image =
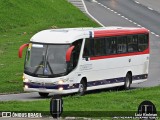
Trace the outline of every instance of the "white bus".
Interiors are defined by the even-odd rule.
[[[44,97],[48,96],[49,93],[60,94],[72,93],[77,92],[81,95],[90,90],[106,88],[118,86],[122,86],[126,89],[130,88],[131,83],[138,83],[146,81],[148,77],[149,57],[149,33],[147,29],[143,28],[119,27],[103,27],[99,28],[77,28],[55,29],[44,30],[36,34],[31,38],[29,43],[22,45],[19,49],[19,56],[21,59],[23,49],[27,46],[24,69],[23,79],[24,87],[24,91],[34,91],[39,92],[40,96]]]

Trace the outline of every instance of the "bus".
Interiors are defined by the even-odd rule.
[[[146,28],[130,27],[118,27],[112,26],[110,27],[88,28],[74,28],[54,29],[44,30],[37,33],[31,38],[29,43],[23,44],[19,49],[19,58],[22,58],[23,49],[27,47],[26,52],[23,77],[24,91],[34,92],[38,92],[40,96],[45,97],[50,93],[57,94],[63,94],[74,93],[78,92],[79,95],[83,95],[86,91],[105,88],[115,87],[120,86],[126,89],[130,89],[131,83],[138,83],[146,81],[148,77],[149,61],[149,32]]]

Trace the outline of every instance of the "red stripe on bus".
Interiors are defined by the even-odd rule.
[[[130,35],[133,34],[131,35],[136,34],[143,34],[141,33],[145,34],[143,33],[148,33],[148,30],[144,28],[139,28],[141,29],[130,30],[124,29],[110,30],[102,30],[94,31],[94,37],[105,37],[109,36],[107,37],[112,36],[126,35]]]
[[[149,49],[144,50],[146,51],[140,52],[135,52],[129,53],[115,54],[111,55],[101,56],[90,57],[90,60],[96,60],[109,58],[113,58],[120,57],[131,56],[138,55],[149,54]]]

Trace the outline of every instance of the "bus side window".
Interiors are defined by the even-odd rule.
[[[117,53],[126,53],[127,51],[126,37],[122,36],[124,37],[118,37],[117,44]]]
[[[94,41],[93,39],[88,39],[88,37],[85,41],[85,43],[83,53],[83,57],[88,57],[93,56],[94,46],[93,40]]]
[[[74,45],[75,46],[72,53],[72,57],[71,60],[72,58],[73,69],[77,66],[79,58],[81,48],[82,44],[82,39],[76,41],[71,45]]]
[[[86,39],[85,42],[83,53],[83,57],[88,57],[90,54],[90,39]]]
[[[107,55],[112,54],[116,54],[117,52],[117,44],[116,37],[108,37],[110,38],[106,38],[106,51]]]
[[[144,34],[142,35],[138,35],[138,51],[143,51],[148,48],[148,35]]]
[[[110,38],[105,38],[106,51],[106,55],[109,55],[111,51],[109,42]]]
[[[138,35],[135,35],[131,36],[127,36],[128,52],[137,52],[138,50],[138,43],[137,45],[138,41]]]
[[[105,44],[105,38],[95,38],[94,41],[94,55],[97,56],[102,56],[106,54],[105,51],[106,53],[105,47],[106,49]]]

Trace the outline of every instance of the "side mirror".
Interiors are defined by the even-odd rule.
[[[73,50],[75,46],[71,46],[70,49],[69,47],[66,53],[66,58],[67,68],[67,72],[70,72],[73,68],[73,63],[71,63],[71,57]]]
[[[86,56],[83,58],[87,61],[89,61],[89,57],[87,56]]]
[[[20,46],[18,53],[19,58],[22,58],[22,54],[24,49],[25,48],[29,46],[29,44],[24,44]]]
[[[69,47],[66,53],[66,62],[70,62],[72,52],[75,46],[71,46],[70,49]]]

